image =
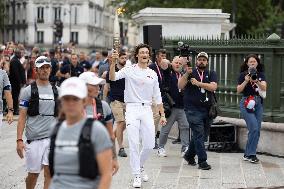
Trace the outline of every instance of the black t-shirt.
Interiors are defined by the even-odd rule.
[[[257,91],[257,87],[258,89],[257,85],[250,82],[245,86],[245,87],[242,93],[243,93],[243,96],[248,96],[253,95],[251,96],[258,95],[260,94]],[[245,80],[245,76],[249,73],[245,72],[241,72],[238,79],[238,85],[242,84]],[[257,75],[257,79],[260,81],[266,81],[265,76],[263,72],[258,72]]]
[[[204,94],[203,92],[204,91],[200,88],[194,85],[193,86],[189,80],[185,88],[184,89],[184,108],[190,110],[191,107],[200,108],[208,108],[211,103],[210,104],[212,97],[212,92],[205,90]],[[209,70],[205,70],[203,74],[203,83],[217,82],[217,75],[215,71],[210,71],[210,75],[209,72]],[[202,75],[201,71],[200,73],[196,68],[194,68],[192,73],[192,77],[196,79],[197,81],[201,81],[201,76],[200,78],[199,74]],[[208,99],[207,101],[206,99],[206,95]]]
[[[72,64],[67,64],[60,68],[60,72],[63,74],[70,73],[71,77],[75,76],[77,77],[82,73],[84,72],[84,68],[78,64],[77,65],[75,68]]]
[[[109,70],[106,75],[106,82],[110,84],[110,86],[109,97],[110,101],[114,101],[116,100],[122,102],[124,102],[124,98],[125,82],[125,78],[114,81],[110,81],[109,78]],[[116,72],[119,71],[119,70],[116,65],[115,70]]]

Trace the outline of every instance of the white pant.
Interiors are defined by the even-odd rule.
[[[154,124],[153,113],[150,105],[144,105],[136,103],[128,103],[126,106],[126,116],[125,114],[126,121],[126,125],[128,136],[129,145],[130,159],[130,164],[132,171],[134,175],[140,174],[140,167],[143,167],[146,160],[151,153],[155,145],[155,128]],[[142,139],[142,148],[141,152],[139,152],[140,138]]]
[[[32,141],[30,144],[26,143],[25,142],[26,149],[25,153],[26,159],[26,166],[27,172],[32,173],[40,173],[43,167],[43,165],[49,165],[48,157],[49,153],[50,145],[50,139],[48,138],[45,139]]]

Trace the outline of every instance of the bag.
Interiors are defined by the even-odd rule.
[[[266,98],[266,91],[264,91],[260,89],[259,88],[258,92],[260,96],[264,99]]]
[[[174,108],[175,103],[170,95],[166,92],[165,91],[163,98],[163,104],[165,115],[166,118],[170,117],[173,106]]]
[[[214,92],[212,92],[211,105],[209,108],[209,114],[208,112],[209,118],[214,119],[219,115],[221,114],[221,111],[219,105],[218,105],[216,97]]]

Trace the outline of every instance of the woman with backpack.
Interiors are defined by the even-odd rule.
[[[54,128],[52,128],[50,153],[49,156],[49,160],[50,172],[53,178],[49,189],[67,189],[71,188],[102,189],[106,189],[110,187],[112,175],[112,143],[108,133],[104,126],[100,122],[90,118],[85,118],[84,112],[87,94],[87,88],[85,82],[76,77],[71,77],[63,82],[60,89],[59,96],[61,103],[62,112],[65,116],[65,120],[58,122]]]

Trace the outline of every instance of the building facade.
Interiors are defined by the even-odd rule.
[[[162,25],[162,36],[166,38],[185,37],[205,38],[229,38],[230,31],[237,25],[229,22],[230,14],[226,13],[223,13],[221,9],[201,9],[179,8],[146,8],[141,10],[131,18],[138,24],[139,29],[139,33],[138,42],[143,42],[143,26],[156,25]]]
[[[113,26],[115,9],[109,6],[109,0],[5,0],[6,17],[4,27],[4,31],[1,36],[3,42],[12,41],[23,43],[27,46],[38,46],[49,47],[61,41],[64,45],[70,42],[76,43],[78,47],[90,49],[95,49],[112,48],[113,40]],[[63,22],[62,37],[60,38],[55,35],[56,28],[55,24],[57,20]],[[124,27],[122,36],[124,41],[128,41],[126,36],[123,35],[127,33],[127,27]],[[124,22],[122,26],[129,24]]]

